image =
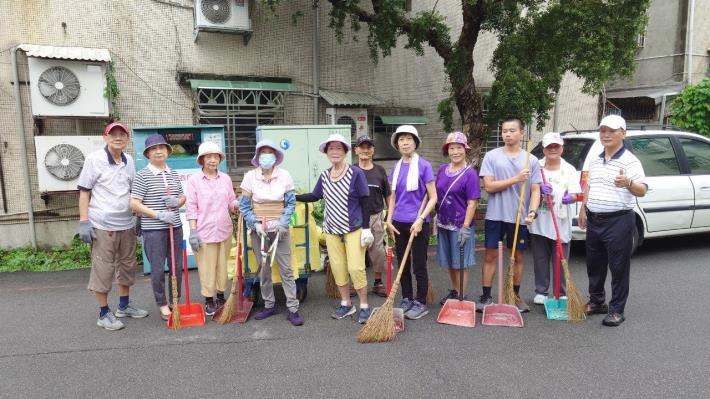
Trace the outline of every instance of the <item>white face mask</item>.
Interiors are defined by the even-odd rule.
[[[276,157],[275,154],[262,154],[260,155],[259,156],[259,164],[262,169],[269,170],[273,167],[276,161]]]

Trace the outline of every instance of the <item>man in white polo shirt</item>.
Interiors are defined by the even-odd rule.
[[[589,167],[589,185],[585,189],[585,200],[578,217],[580,228],[586,229],[586,258],[590,299],[587,305],[587,314],[607,314],[602,323],[607,326],[618,326],[625,320],[624,311],[629,291],[630,263],[632,244],[632,236],[635,220],[634,206],[636,201],[634,197],[643,197],[648,189],[643,168],[640,162],[624,145],[626,126],[625,120],[617,115],[610,115],[603,118],[599,125],[600,139],[605,151],[593,159]],[[612,276],[611,282],[612,294],[608,306],[606,305],[605,284],[608,266]]]
[[[121,123],[110,123],[104,130],[105,147],[88,155],[78,181],[80,218],[79,225],[80,238],[91,245],[91,254],[92,264],[88,288],[95,293],[100,309],[97,325],[108,330],[119,330],[125,326],[116,317],[144,318],[148,315],[147,311],[132,307],[129,302],[129,287],[135,283],[136,257],[136,240],[133,217],[130,205],[131,186],[135,176],[135,165],[131,156],[123,152],[128,143],[129,129]],[[118,283],[119,293],[119,304],[115,315],[109,308],[107,301],[114,277]]]

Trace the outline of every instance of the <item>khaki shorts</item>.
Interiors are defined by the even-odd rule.
[[[135,283],[136,259],[136,238],[134,229],[119,231],[110,231],[94,229],[96,237],[92,244],[91,256],[92,262],[88,290],[99,293],[108,293],[111,289],[114,278],[119,285],[131,286]]]

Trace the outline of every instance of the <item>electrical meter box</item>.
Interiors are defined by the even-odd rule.
[[[219,145],[223,152],[225,151],[224,125],[196,125],[194,126],[170,126],[138,127],[133,129],[133,139],[136,168],[137,172],[147,166],[149,162],[143,154],[146,138],[154,134],[161,134],[171,146],[173,150],[166,163],[169,168],[176,170],[180,178],[184,194],[186,191],[187,180],[190,175],[201,170],[197,160],[199,145],[204,142],[213,142]],[[190,227],[185,216],[184,206],[180,212],[182,223],[184,241],[189,237]],[[196,262],[189,244],[187,247],[189,268],[196,268]],[[143,258],[143,267],[144,273],[151,273],[151,267],[144,253]],[[226,159],[220,163],[219,170],[227,173]],[[169,258],[165,266],[166,271],[169,266]]]
[[[280,167],[288,171],[293,179],[296,192],[311,192],[321,173],[331,165],[326,155],[319,151],[319,145],[327,139],[329,135],[337,133],[342,135],[347,140],[352,141],[350,125],[269,125],[257,127],[256,134],[257,141],[264,139],[270,139],[278,146],[284,154],[284,160]],[[349,153],[346,159],[350,163],[352,158]]]

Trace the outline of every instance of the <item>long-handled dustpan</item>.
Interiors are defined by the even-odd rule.
[[[568,307],[568,301],[566,297],[560,297],[560,270],[561,260],[563,256],[562,251],[561,244],[558,238],[556,249],[554,285],[554,297],[545,299],[544,303],[547,319],[552,320],[569,320]]]
[[[178,305],[179,311],[180,327],[195,327],[204,326],[205,322],[205,314],[202,304],[198,303],[191,303],[190,298],[189,276],[188,269],[188,263],[186,247],[186,243],[184,239],[182,243],[183,273],[185,283],[186,303]],[[172,329],[173,318],[168,318],[168,327]]]
[[[475,327],[476,323],[476,304],[472,301],[464,301],[464,286],[463,282],[464,270],[464,246],[459,248],[460,255],[459,274],[459,295],[458,299],[448,299],[445,303],[438,316],[437,323],[466,327]]]
[[[498,303],[486,305],[483,310],[482,324],[490,326],[524,327],[523,317],[516,305],[503,304],[503,243],[499,240],[498,247]]]
[[[242,256],[243,247],[242,246],[242,231],[243,221],[240,216],[238,223],[237,234],[237,243],[235,261],[235,276],[232,283],[232,288],[227,303],[216,311],[212,319],[222,324],[235,323],[245,323],[249,317],[253,304],[250,298],[244,295],[245,282],[243,273]]]

